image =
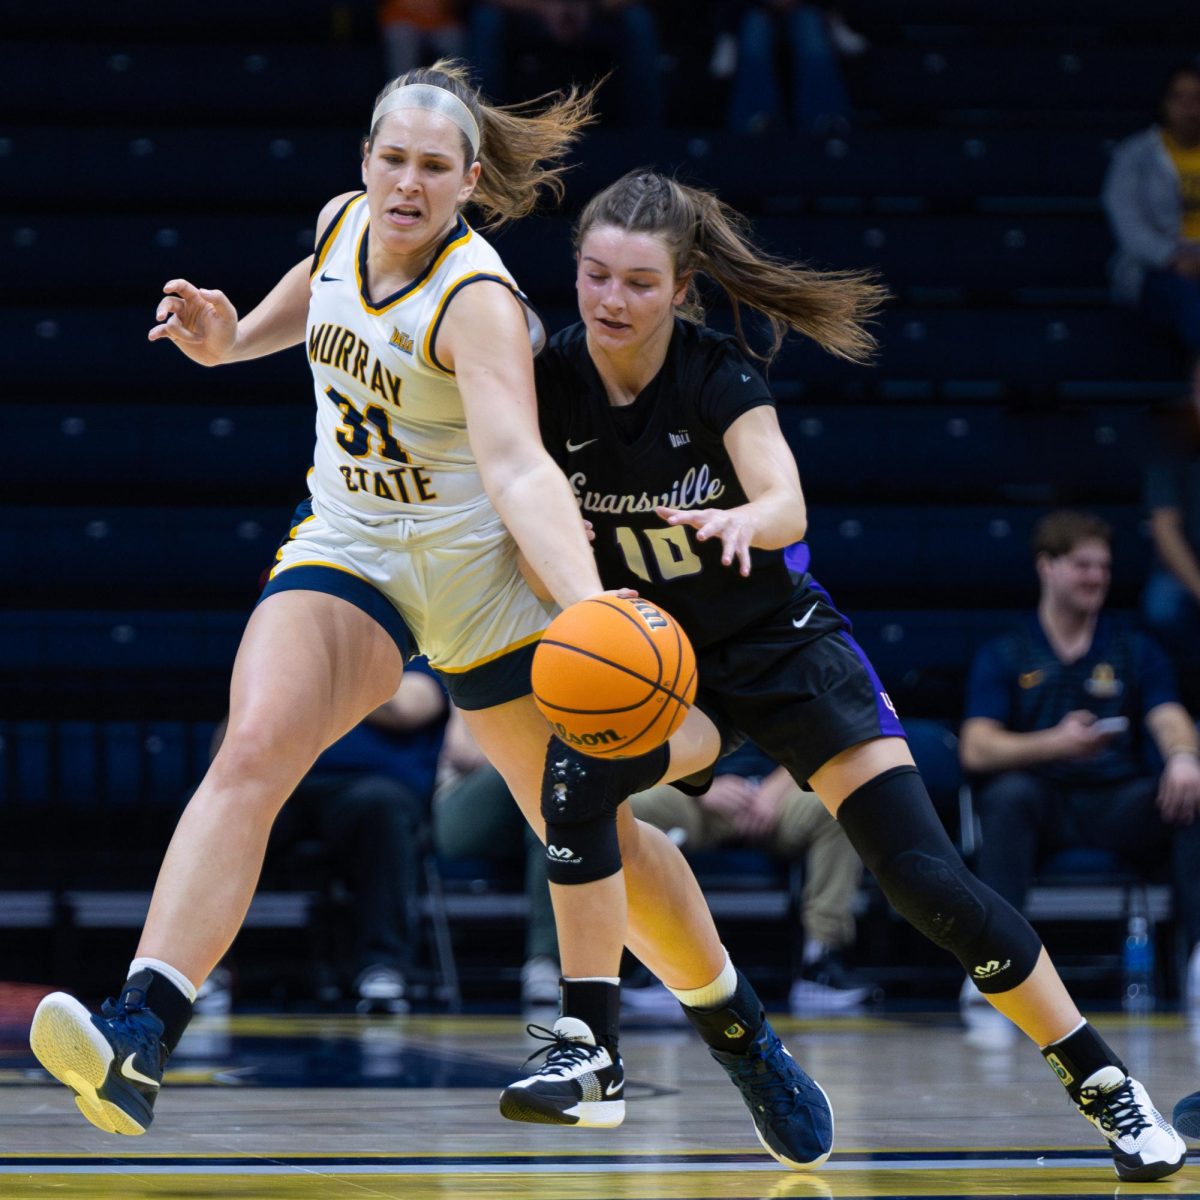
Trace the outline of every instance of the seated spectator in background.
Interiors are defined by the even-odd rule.
[[[560,973],[556,929],[550,895],[543,846],[524,819],[499,772],[486,761],[457,710],[452,708],[445,736],[433,809],[433,842],[439,855],[448,859],[474,857],[505,861],[523,860],[529,909],[527,924],[525,961],[521,973],[522,1005],[532,1008],[558,1006]]]
[[[440,57],[460,57],[463,53],[464,29],[461,17],[462,5],[455,0],[378,0],[377,16],[389,78],[399,76],[417,66],[428,65]]]
[[[555,90],[576,83],[586,85],[613,71],[611,85],[606,87],[598,110],[623,125],[653,128],[662,125],[664,101],[659,69],[659,40],[652,6],[628,0],[492,0],[475,4],[469,21],[468,58],[479,74],[484,93],[504,103],[529,94],[527,88],[514,89],[509,79],[512,66],[535,65],[540,73],[536,86]]]
[[[851,111],[839,63],[839,55],[857,56],[869,47],[864,37],[849,28],[835,8],[809,0],[765,0],[761,2],[724,4],[721,8],[727,28],[718,31],[710,70],[717,76],[733,75],[729,124],[737,132],[760,132],[788,124],[797,131],[824,133],[846,130]]]
[[[409,660],[396,694],[322,754],[283,808],[271,837],[272,850],[304,841],[320,841],[332,860],[339,878],[352,898],[358,934],[354,948],[353,990],[359,1012],[407,1012],[405,972],[410,969],[419,929],[418,888],[421,843],[425,835],[448,705],[444,691],[422,658]]]
[[[1114,295],[1118,301],[1135,306],[1150,320],[1171,330],[1188,354],[1193,397],[1200,402],[1200,65],[1190,62],[1171,71],[1162,94],[1159,122],[1125,139],[1116,147],[1103,189],[1103,199],[1118,246],[1111,265]]]
[[[1158,561],[1147,582],[1142,599],[1143,613],[1147,626],[1168,653],[1180,675],[1182,697],[1194,711],[1200,700],[1200,395],[1183,407],[1160,415],[1161,435],[1157,452],[1146,473],[1145,497]]]
[[[1035,529],[1034,548],[1040,595],[1037,611],[1013,632],[982,647],[971,669],[959,749],[964,767],[976,777],[974,796],[982,837],[976,868],[977,875],[1020,910],[1038,863],[1061,849],[1085,847],[1109,851],[1149,874],[1159,863],[1171,863],[1176,915],[1192,951],[1186,987],[1189,1004],[1200,996],[1200,823],[1200,763],[1196,729],[1177,697],[1169,661],[1150,638],[1102,615],[1112,573],[1110,527],[1092,514],[1060,510],[1043,518]],[[1162,766],[1147,757],[1145,731],[1161,756]],[[973,984],[967,979],[963,992],[964,1007],[971,1005]]]
[[[753,846],[805,865],[801,918],[804,937],[801,969],[788,997],[793,1012],[849,1008],[861,1003],[872,990],[849,978],[841,961],[841,951],[855,940],[855,924],[852,911],[862,873],[861,862],[836,820],[830,815],[813,792],[800,788],[786,771],[750,744],[722,760],[710,790],[701,797],[692,797],[667,784],[633,795],[629,801],[637,817],[673,835],[685,853],[738,844]]]

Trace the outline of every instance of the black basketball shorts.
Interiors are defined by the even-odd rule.
[[[729,737],[731,729],[755,742],[764,752],[786,768],[801,785],[835,755],[859,743],[882,736],[905,736],[891,701],[867,657],[851,635],[849,623],[820,586],[807,574],[799,583],[790,603],[731,637],[702,651],[698,656],[699,687],[695,704],[722,729],[723,743],[737,744],[738,739]]]

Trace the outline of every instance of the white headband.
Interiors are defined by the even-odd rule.
[[[450,119],[465,135],[470,145],[472,163],[477,156],[480,140],[478,124],[467,106],[449,90],[430,84],[410,84],[399,87],[387,94],[376,107],[372,115],[370,127],[372,131],[382,117],[398,109],[415,108],[436,112]]]

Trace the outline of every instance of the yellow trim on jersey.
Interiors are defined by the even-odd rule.
[[[516,295],[518,291],[514,282],[493,271],[477,270],[464,274],[447,285],[432,316],[428,322],[421,350],[422,362],[450,378],[455,378],[455,373],[436,362],[433,357],[433,341],[440,326],[446,306],[460,288],[474,279],[482,279],[501,283],[509,288]]]
[[[380,306],[376,306],[367,301],[364,295],[364,283],[361,270],[362,244],[369,228],[369,221],[365,224],[354,249],[353,260],[359,295],[364,311],[372,315],[380,315],[417,294],[431,279],[451,252],[464,245],[474,236],[474,232],[463,218],[462,223],[466,232],[444,246],[442,250],[412,285],[402,290],[400,295]],[[456,224],[462,217],[456,216]]]
[[[316,512],[311,512],[303,520],[295,523],[293,527],[288,530],[287,538],[283,538],[283,544],[275,553],[275,563],[283,557],[283,551],[287,550],[289,542],[291,542],[300,526],[305,526],[308,522],[317,520],[317,516]]]
[[[487,664],[503,656],[540,640],[543,635],[543,630],[529,636],[507,646],[502,649],[463,666],[450,667],[431,664],[437,670],[446,674],[457,674],[466,672]]]
[[[310,271],[310,280],[321,270],[331,248],[335,242],[340,230],[352,208],[366,199],[365,191],[362,195],[353,198],[345,204],[336,221],[327,232],[323,239],[319,252]]]
[[[323,567],[340,571],[359,579],[378,591],[378,586],[362,575],[350,569],[335,563],[322,560],[308,560],[274,567],[268,577],[268,582],[274,579],[277,575],[298,567],[312,566]]]

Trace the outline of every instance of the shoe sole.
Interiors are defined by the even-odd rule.
[[[107,1133],[133,1136],[143,1134],[146,1128],[118,1106],[99,1095],[115,1059],[111,1045],[93,1023],[89,1011],[75,998],[60,992],[45,996],[35,1012],[30,1033],[30,1045],[39,1062],[56,1079],[75,1092],[75,1102],[81,1114],[94,1126]]]
[[[1187,1157],[1186,1149],[1177,1162],[1170,1163],[1162,1162],[1147,1164],[1139,1168],[1123,1168],[1120,1163],[1114,1162],[1114,1170],[1118,1178],[1124,1182],[1154,1182],[1165,1178],[1177,1172],[1183,1167]]]
[[[813,1084],[821,1094],[825,1101],[830,1117],[830,1136],[829,1149],[817,1158],[803,1163],[791,1160],[774,1149],[768,1144],[756,1122],[754,1123],[755,1133],[763,1147],[775,1160],[792,1170],[799,1171],[809,1171],[816,1170],[826,1162],[831,1155],[834,1143],[835,1131],[835,1124],[833,1110],[827,1095],[819,1084],[813,1079]]]
[[[549,1124],[595,1128],[614,1128],[622,1124],[625,1117],[625,1100],[590,1102],[581,1102],[566,1110],[560,1109],[551,1102],[542,1099],[525,1087],[510,1087],[505,1089],[500,1098],[500,1114],[507,1119],[528,1123]]]
[[[1172,1117],[1172,1124],[1180,1135],[1191,1140],[1200,1139],[1200,1091],[1185,1096],[1175,1105]]]

